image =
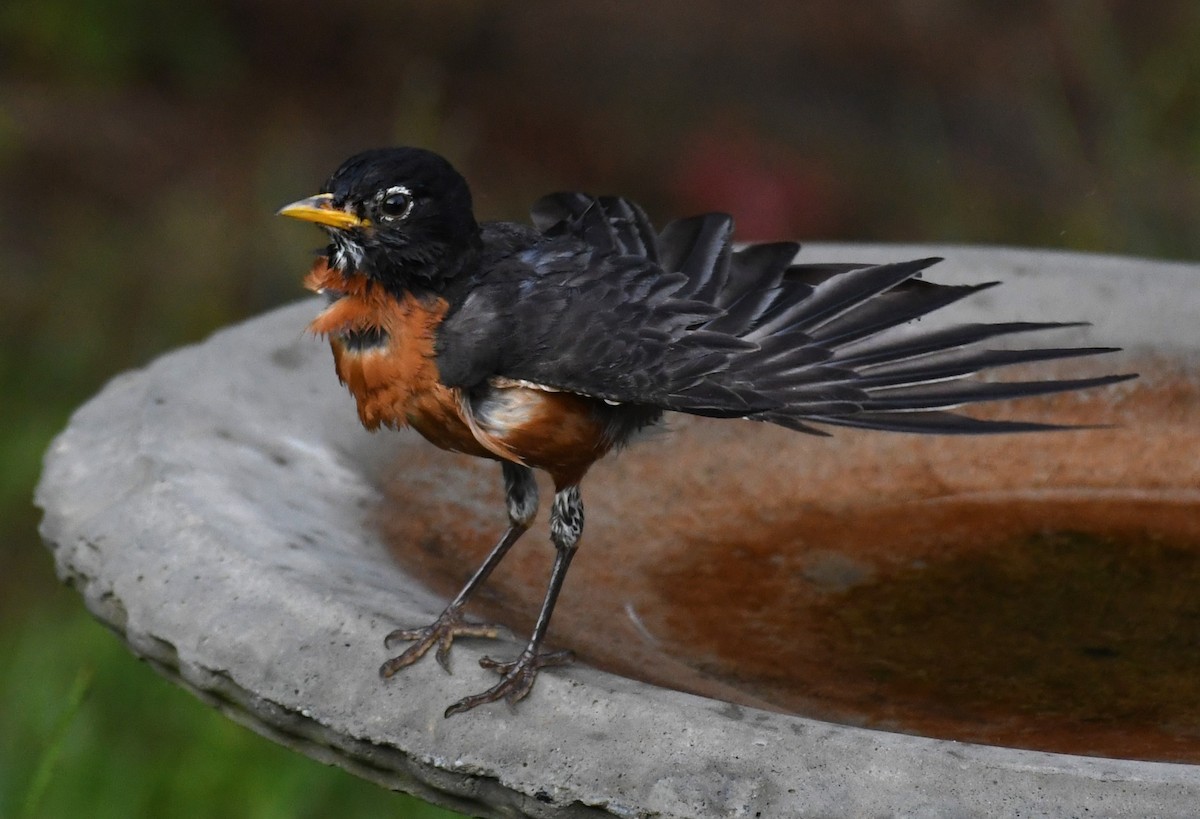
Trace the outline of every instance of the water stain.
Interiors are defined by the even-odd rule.
[[[702,554],[706,567],[690,584],[678,576],[662,577],[662,587],[674,590],[666,604],[667,646],[692,667],[787,710],[842,722],[952,739],[1074,753],[1200,762],[1200,543],[1143,529],[1110,534],[1038,529],[990,543],[914,550],[912,541],[892,545],[904,559],[833,592],[798,565],[789,570],[760,555],[749,558],[738,546],[708,544]],[[980,522],[1005,517],[1002,507]],[[1106,503],[1105,517],[1118,510]]]
[[[880,704],[861,712],[868,721],[890,720],[908,729],[939,736],[1085,753],[1150,755],[1159,758],[1196,759],[1200,729],[1200,547],[1142,532],[1123,537],[1056,531],[1034,533],[988,550],[929,564],[904,567],[875,582],[849,590],[814,610],[812,628],[823,632],[840,657],[842,673],[869,681]]]

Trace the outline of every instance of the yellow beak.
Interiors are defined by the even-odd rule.
[[[299,200],[278,209],[277,214],[339,229],[362,228],[370,226],[370,221],[359,217],[355,214],[335,207],[332,202],[333,194],[326,193]]]

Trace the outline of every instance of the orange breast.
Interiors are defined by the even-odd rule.
[[[411,426],[441,448],[487,457],[496,457],[477,441],[463,415],[459,393],[440,384],[434,356],[434,334],[449,305],[441,298],[421,298],[408,294],[399,300],[361,276],[346,276],[319,259],[304,283],[315,292],[339,295],[310,325],[312,332],[330,337],[338,377],[355,397],[361,422],[367,428]],[[343,340],[348,334],[381,332],[387,335],[379,345],[355,350]]]

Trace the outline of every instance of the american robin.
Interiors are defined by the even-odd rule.
[[[317,223],[327,231],[330,242],[305,281],[329,302],[310,327],[330,340],[338,376],[354,396],[365,427],[412,427],[437,447],[499,461],[506,495],[509,528],[434,624],[391,632],[385,642],[412,642],[380,669],[387,678],[433,649],[444,668],[455,637],[495,637],[499,627],[467,622],[462,609],[534,519],[539,504],[533,469],[545,470],[555,483],[549,530],[557,554],[536,624],[524,649],[513,661],[480,660],[501,676],[496,686],[449,706],[446,716],[502,699],[514,704],[528,694],[540,668],[569,661],[568,651],[543,652],[541,645],[585,522],[579,484],[592,464],[671,411],[768,422],[822,436],[822,425],[920,433],[969,434],[1062,429],[1051,424],[974,418],[951,411],[959,405],[1097,387],[1133,376],[1110,375],[1072,380],[978,381],[967,377],[989,368],[1109,352],[1111,348],[991,349],[981,344],[999,337],[1073,326],[1065,323],[976,323],[918,332],[896,332],[904,325],[996,283],[949,287],[918,278],[937,257],[886,264],[794,264],[799,245],[785,242],[732,247],[733,218],[715,212],[673,222],[657,233],[639,206],[623,198],[557,192],[533,205],[531,225],[475,221],[468,184],[443,157],[418,148],[363,151],[341,164],[317,195],[285,206],[279,214]]]

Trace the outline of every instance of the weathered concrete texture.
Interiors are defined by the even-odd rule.
[[[468,641],[455,646],[455,676],[426,661],[386,684],[378,678],[383,636],[394,625],[428,622],[442,602],[415,584],[391,561],[363,511],[379,500],[380,471],[423,442],[407,434],[368,435],[357,427],[351,400],[335,382],[326,346],[302,333],[316,303],[303,303],[227,330],[115,380],[77,414],[49,451],[37,501],[46,512],[42,530],[63,579],[79,590],[90,609],[160,671],[232,717],[285,745],[378,782],[469,813],[487,816],[1118,816],[1195,816],[1200,802],[1200,767],[1065,756],[954,743],[852,728],[746,708],[649,686],[579,666],[547,672],[518,712],[491,706],[446,721],[441,715],[446,704],[488,682],[474,663],[486,649]],[[940,253],[951,260],[930,273],[940,280],[1006,279],[1009,284],[955,308],[956,318],[1092,319],[1104,344],[1200,349],[1196,266],[1060,254],[962,248],[821,246],[805,249],[804,258],[877,260]]]

